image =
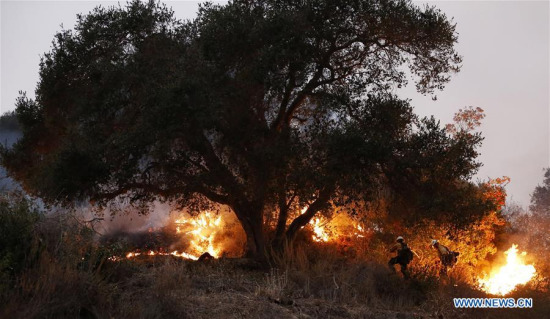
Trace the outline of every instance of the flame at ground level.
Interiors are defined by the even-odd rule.
[[[222,215],[215,216],[210,213],[211,212],[205,211],[194,217],[181,218],[175,221],[176,226],[176,233],[188,236],[190,237],[188,252],[186,253],[175,254],[175,256],[189,258],[186,256],[193,256],[189,259],[198,259],[197,255],[199,256],[204,253],[209,253],[213,258],[218,258],[221,254],[223,247],[215,242],[217,235],[223,230],[222,219]]]
[[[513,244],[512,247],[505,252],[506,256],[506,264],[492,271],[490,275],[484,278],[479,278],[479,284],[482,290],[488,293],[498,295],[505,295],[515,289],[519,285],[526,284],[533,278],[536,273],[535,267],[532,265],[526,265],[522,258],[527,253],[523,252],[522,254],[518,255],[517,245]]]
[[[241,256],[244,245],[245,235],[236,217],[231,211],[221,210],[216,213],[206,211],[202,211],[197,214],[192,214],[185,212],[173,212],[177,216],[166,226],[150,232],[155,232],[169,235],[159,236],[165,238],[171,238],[166,241],[161,240],[152,246],[158,247],[152,250],[149,248],[139,248],[132,251],[128,252],[123,256],[113,256],[108,259],[112,261],[118,261],[125,258],[132,259],[141,256],[171,256],[194,260],[198,260],[201,256],[206,255],[216,258],[224,256],[230,257],[235,256]]]
[[[126,258],[129,259],[142,255],[153,256],[168,256],[168,255],[194,260],[198,260],[199,258],[200,257],[194,255],[183,252],[181,252],[175,251],[167,253],[169,252],[156,251],[150,250],[150,251],[143,253],[138,251],[134,252],[130,252],[126,254]],[[111,257],[111,260],[115,261],[119,260],[115,257]]]
[[[160,248],[153,250],[149,248],[136,250],[129,252],[124,256],[115,256],[108,258],[113,262],[124,258],[131,259],[140,256],[170,256],[194,260],[198,260],[200,256],[206,253],[215,258],[226,256],[239,256],[245,243],[245,235],[240,224],[232,212],[226,211],[217,214],[207,211],[203,211],[196,215],[191,215],[187,213],[178,213],[177,217],[171,221],[171,227],[164,229],[173,233],[183,240],[176,245],[156,246]],[[357,222],[344,213],[339,213],[329,218],[322,216],[317,216],[310,220],[308,226],[312,233],[311,237],[314,242],[338,242],[347,238],[361,238],[366,236],[366,230]],[[307,207],[300,211],[303,213]]]

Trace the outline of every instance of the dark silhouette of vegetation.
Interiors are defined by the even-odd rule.
[[[467,181],[480,165],[475,160],[482,137],[462,130],[450,135],[434,118],[418,118],[409,103],[390,94],[392,88],[408,84],[403,67],[410,67],[418,91],[428,95],[443,88],[452,74],[459,71],[461,59],[454,49],[457,38],[454,25],[435,7],[420,8],[406,0],[332,1],[259,0],[230,2],[226,5],[204,4],[193,22],[176,22],[171,11],[159,4],[134,1],[124,7],[98,8],[86,15],[79,15],[75,29],[56,33],[51,51],[45,54],[40,64],[40,80],[34,101],[23,94],[17,102],[17,114],[24,136],[12,149],[2,149],[3,164],[28,192],[50,202],[69,204],[79,199],[103,205],[120,198],[143,204],[161,198],[190,208],[219,202],[232,208],[247,234],[247,255],[264,260],[271,228],[275,246],[294,239],[299,230],[319,212],[356,200],[375,201],[383,190],[392,203],[391,214],[412,221],[422,218],[452,219],[455,225],[466,222],[494,208],[477,186]],[[266,223],[267,216],[276,218],[273,228]],[[301,215],[292,214],[293,210],[308,207]]]
[[[535,189],[531,197],[531,201],[530,210],[537,214],[543,215],[550,218],[550,168],[546,170],[544,176],[543,185],[538,185]]]
[[[26,198],[17,194],[8,194],[2,193],[0,196],[0,299],[3,299],[14,285],[16,277],[32,262],[36,253],[32,251],[32,247],[36,247],[35,236],[35,225],[40,220],[41,215],[37,208]]]
[[[10,111],[5,113],[0,116],[0,131],[18,131],[21,129],[19,123],[17,119],[17,115],[14,111]]]

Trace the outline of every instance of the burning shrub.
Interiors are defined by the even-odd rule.
[[[550,241],[547,236],[550,232],[550,217],[538,211],[532,211],[528,213],[522,212],[515,216],[509,216],[511,229],[508,234],[512,240],[524,249],[528,249],[529,253],[529,261],[535,263],[537,270],[537,274],[534,279],[534,286],[539,289],[547,291],[550,287],[550,264],[548,257],[550,254]]]
[[[485,291],[491,294],[505,295],[512,291],[518,285],[525,284],[531,280],[536,273],[535,267],[532,265],[526,265],[522,259],[518,254],[517,245],[513,245],[510,249],[505,252],[506,256],[506,261],[500,268],[495,268],[489,275],[479,279],[480,286]],[[527,252],[522,252],[521,256],[525,256]]]
[[[190,255],[193,259],[198,259],[203,253],[209,253],[213,258],[226,257],[240,257],[243,253],[246,238],[243,230],[234,213],[227,209],[221,209],[217,213],[206,211],[201,211],[200,213],[193,215],[184,212],[180,212],[178,217],[175,221],[176,229],[176,233],[180,235],[181,240],[187,243],[186,253]]]
[[[162,227],[150,228],[145,231],[133,232],[119,232],[109,233],[101,237],[101,242],[105,245],[111,245],[117,247],[125,247],[109,260],[118,260],[124,256],[129,259],[140,256],[166,256],[170,255],[187,259],[199,260],[201,256],[210,256],[214,258],[227,257],[242,257],[245,245],[245,233],[233,212],[223,207],[218,207],[210,212],[206,210],[195,213],[188,211],[173,211],[166,225]]]

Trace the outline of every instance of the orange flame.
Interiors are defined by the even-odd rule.
[[[498,295],[505,295],[514,290],[518,285],[522,285],[528,283],[533,278],[536,273],[536,268],[532,265],[526,265],[522,258],[526,253],[522,251],[521,256],[518,253],[517,245],[513,244],[511,248],[506,251],[506,264],[492,271],[490,275],[483,278],[478,278],[480,288],[488,293]]]
[[[222,231],[224,225],[221,214],[217,216],[207,211],[205,211],[196,216],[187,216],[181,217],[174,222],[176,226],[176,233],[189,238],[189,247],[184,251],[175,250],[171,252],[159,251],[155,251],[151,250],[147,252],[136,251],[127,253],[125,257],[129,259],[142,255],[153,256],[166,256],[170,255],[176,257],[194,260],[198,260],[201,255],[208,252],[212,257],[216,258],[220,257],[223,247],[215,242],[216,235]],[[121,257],[113,256],[108,259],[112,261],[118,261]]]
[[[206,211],[200,213],[198,216],[189,218],[181,218],[175,221],[176,225],[176,233],[190,235],[190,247],[186,255],[192,256],[197,259],[202,254],[207,252],[215,258],[219,257],[223,247],[215,244],[214,240],[216,235],[221,229],[222,220],[220,215],[215,218],[210,212]]]
[[[204,211],[195,216],[184,214],[174,221],[176,233],[186,238],[189,244],[184,250],[148,251],[143,252],[138,250],[126,254],[126,259],[131,259],[140,256],[166,256],[170,255],[176,257],[194,260],[198,260],[201,255],[208,252],[213,258],[218,258],[229,248],[229,252],[235,250],[225,246],[237,245],[239,241],[232,237],[230,241],[223,241],[219,240],[223,235],[224,228],[237,221],[232,221],[231,217],[236,218],[232,215],[224,214],[217,215],[208,211]],[[344,213],[339,213],[330,218],[320,216],[313,218],[308,225],[313,232],[312,236],[312,240],[316,242],[332,242],[344,239],[365,237],[366,230],[357,222]],[[120,257],[114,256],[108,259],[114,261],[120,260]],[[307,210],[307,206],[301,210],[302,215]]]
[[[366,232],[364,228],[357,222],[352,219],[345,213],[340,213],[329,219],[323,216],[315,217],[309,223],[310,228],[311,226],[313,232],[312,239],[317,242],[328,242],[335,241],[341,238],[347,237],[364,238]],[[302,213],[306,210],[304,209]]]
[[[330,238],[329,237],[328,233],[326,231],[325,226],[321,220],[321,218],[315,218],[310,221],[311,226],[312,224],[314,235],[313,233],[312,238],[314,241],[321,242],[328,242]]]
[[[129,259],[142,255],[155,256],[165,256],[172,255],[172,256],[184,258],[193,260],[197,260],[199,258],[196,256],[183,252],[174,251],[169,253],[167,252],[158,251],[154,251],[150,250],[148,253],[144,254],[138,251],[134,252],[130,252],[126,254],[126,258]],[[118,261],[120,257],[112,256],[114,257],[109,257],[108,259],[112,261]]]

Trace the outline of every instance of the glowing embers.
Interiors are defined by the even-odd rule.
[[[128,259],[131,259],[135,257],[142,256],[170,256],[168,255],[194,260],[198,260],[199,257],[198,257],[194,255],[183,252],[173,251],[174,252],[170,252],[156,251],[150,250],[147,252],[142,252],[138,251],[132,252],[127,253],[125,257]],[[110,257],[110,260],[115,261],[120,260],[116,257]]]
[[[513,244],[512,247],[505,252],[506,256],[506,263],[499,267],[495,267],[488,276],[482,278],[478,278],[479,284],[481,289],[488,293],[498,295],[505,295],[515,289],[519,285],[526,284],[535,276],[536,272],[534,265],[527,265],[523,259],[526,254],[525,252],[518,254],[517,245]]]

